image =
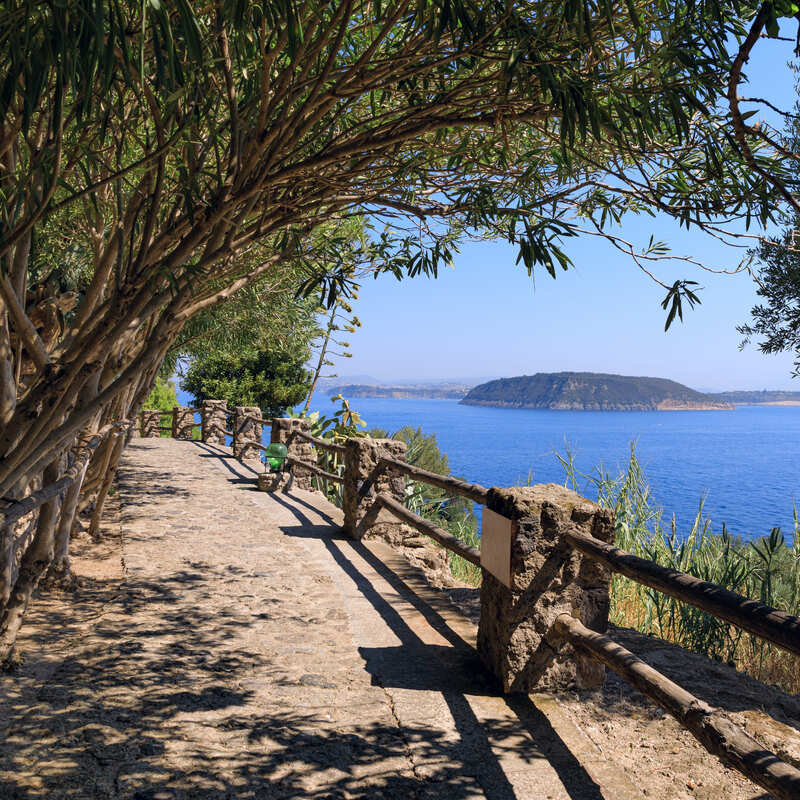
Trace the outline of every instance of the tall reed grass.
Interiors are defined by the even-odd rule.
[[[791,542],[778,527],[757,540],[747,541],[732,536],[723,524],[719,533],[712,533],[711,522],[704,514],[702,498],[690,529],[683,535],[678,531],[674,515],[667,525],[663,524],[663,511],[654,498],[633,444],[628,468],[615,475],[601,468],[588,475],[576,471],[572,452],[557,455],[565,471],[567,487],[586,493],[587,484],[596,490],[598,504],[615,512],[617,546],[638,556],[681,571],[794,614],[800,614],[800,523],[795,507]],[[616,574],[611,587],[611,621],[616,625],[635,628],[716,660],[726,662],[762,681],[777,685],[789,692],[800,693],[800,665],[797,658],[706,613]]]

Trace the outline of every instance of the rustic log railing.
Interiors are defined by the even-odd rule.
[[[284,444],[287,448],[286,466],[292,478],[292,484],[297,488],[309,490],[315,488],[320,489],[327,498],[331,484],[340,485],[345,481],[340,473],[331,470],[331,465],[341,464],[344,451],[344,446],[328,439],[310,434],[310,421],[300,418],[273,420],[271,442]]]
[[[710,752],[782,800],[800,797],[800,771],[767,750],[740,728],[603,634],[590,630],[571,614],[558,615],[552,627],[554,633],[586,656],[605,665],[671,714]],[[773,643],[789,652],[800,655],[800,618],[772,608],[705,581],[632,555],[572,527],[562,531],[563,538],[568,545],[588,558],[635,581],[668,594]],[[374,506],[387,509],[398,518],[473,564],[481,565],[481,553],[408,509],[389,494],[379,492],[373,500]],[[486,504],[489,491],[483,487],[426,471],[391,457],[382,457],[377,469],[388,469]]]
[[[315,446],[324,450],[342,455],[345,453],[345,445],[337,444],[324,438],[314,436],[304,431],[295,431],[294,436],[312,444]]]
[[[555,636],[592,660],[602,663],[670,713],[710,752],[782,800],[800,797],[800,770],[782,760],[720,714],[601,633],[590,630],[571,614],[560,614],[551,626]],[[587,558],[643,584],[664,592],[777,645],[794,654],[800,654],[800,618],[771,608],[710,583],[632,555],[583,532],[573,526],[562,531],[562,541]],[[481,552],[407,508],[387,491],[374,493],[369,509],[359,521],[360,534],[376,521],[379,509],[385,509],[398,519],[475,565],[481,565]],[[387,471],[429,484],[482,504],[487,504],[489,490],[481,486],[427,471],[385,454],[370,474],[359,481],[361,494],[370,492],[380,473]],[[317,444],[310,435],[303,435],[304,440]]]
[[[27,514],[35,510],[59,495],[75,483],[82,474],[84,465],[110,432],[115,429],[128,426],[128,419],[107,424],[98,431],[89,435],[77,446],[74,461],[65,471],[62,476],[52,483],[46,485],[17,501],[6,500],[10,505],[0,511],[0,528],[4,528],[15,523]]]
[[[754,635],[768,640],[779,647],[800,656],[800,617],[794,616],[706,581],[631,554],[576,530],[567,530],[564,534],[569,543],[591,559],[601,563],[612,571],[624,575],[638,583],[648,586],[728,622]]]
[[[344,477],[335,473],[328,472],[316,465],[291,456],[287,456],[286,460],[288,464],[298,466],[323,478],[328,481],[335,483],[344,483]]]
[[[718,712],[639,659],[632,653],[608,637],[587,628],[572,616],[563,614],[555,619],[554,627],[572,646],[604,664],[638,690],[667,711],[711,753],[781,799],[790,800],[800,797],[800,771],[782,760]]]
[[[391,457],[383,456],[378,466],[383,469],[389,467],[393,470],[402,473],[415,480],[429,484],[448,491],[454,494],[468,498],[479,504],[486,505],[488,490],[481,485],[469,483],[453,477],[431,472]]]
[[[259,414],[240,414],[239,417],[243,424],[246,422],[256,422],[261,425],[269,425],[270,420],[266,419]],[[241,430],[241,425],[238,429]]]
[[[447,549],[455,553],[474,565],[479,566],[481,557],[480,550],[467,544],[430,521],[416,514],[386,493],[379,493],[375,499],[375,503],[392,512],[395,516],[436,541]]]

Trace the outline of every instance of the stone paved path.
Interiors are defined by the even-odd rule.
[[[1,798],[176,800],[180,798],[304,798],[583,799],[641,797],[635,787],[576,727],[551,698],[497,698],[473,649],[475,628],[386,545],[354,543],[337,535],[338,511],[312,492],[270,496],[253,489],[254,468],[231,459],[224,448],[166,439],[133,440],[119,474],[124,579],[121,588],[86,629],[30,708],[11,724],[2,748]]]

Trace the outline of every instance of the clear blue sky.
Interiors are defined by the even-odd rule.
[[[688,277],[703,285],[702,303],[664,333],[665,314],[659,306],[665,291],[640,272],[630,260],[597,238],[569,242],[567,249],[576,267],[554,281],[541,269],[534,284],[522,266],[515,266],[516,249],[502,242],[467,244],[456,258],[454,268],[443,271],[437,280],[422,278],[400,282],[389,276],[365,280],[355,309],[364,327],[351,338],[353,359],[339,361],[336,370],[340,376],[369,375],[382,380],[500,377],[547,371],[575,370],[667,377],[701,390],[782,388],[800,390],[800,380],[791,380],[792,356],[764,356],[752,345],[740,352],[736,325],[749,320],[749,310],[757,300],[754,282],[746,275],[713,275],[684,264],[655,267],[665,282]],[[618,232],[644,246],[650,234],[669,243],[675,253],[689,255],[713,266],[734,267],[740,254],[707,237],[682,231],[668,219],[633,218]],[[765,96],[787,109],[794,103],[793,76],[786,64],[793,54],[789,43],[767,42],[760,59],[750,65],[751,95]]]

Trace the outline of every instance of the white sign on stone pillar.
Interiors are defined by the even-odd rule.
[[[482,512],[481,553],[481,566],[489,572],[504,585],[510,588],[511,584],[511,552],[512,520],[497,513],[485,507]]]

